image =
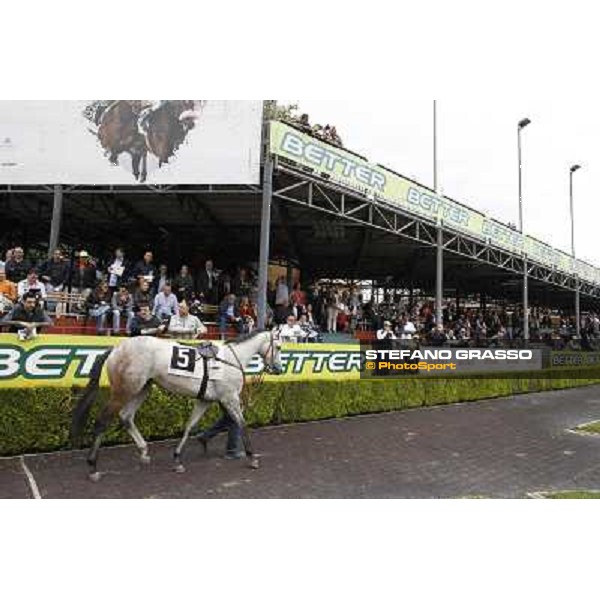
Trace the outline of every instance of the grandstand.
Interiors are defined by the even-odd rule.
[[[521,300],[525,257],[527,261],[530,305],[572,311],[575,289],[580,290],[582,312],[597,310],[600,297],[600,270],[571,257],[451,199],[438,197],[430,188],[322,140],[311,137],[286,123],[272,121],[263,140],[262,185],[72,185],[66,186],[0,185],[0,248],[20,245],[41,258],[58,243],[74,252],[83,248],[95,256],[104,256],[114,247],[125,245],[129,256],[139,257],[148,246],[174,272],[183,262],[197,269],[208,256],[221,265],[258,265],[262,222],[261,207],[266,194],[271,202],[269,263],[298,268],[303,284],[323,278],[368,282],[372,290],[398,290],[427,299],[436,297],[436,251],[441,244],[443,255],[443,298],[458,304],[478,298],[481,305],[506,304],[517,307]],[[392,195],[383,190],[382,179],[392,184]],[[396,196],[396,189],[407,191]]]

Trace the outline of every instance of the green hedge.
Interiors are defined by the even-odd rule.
[[[522,393],[587,385],[600,382],[598,371],[589,372],[590,377],[581,379],[581,370],[577,372],[578,379],[572,379],[566,370],[559,378],[533,376],[528,379],[431,379],[326,381],[285,383],[267,382],[253,392],[254,402],[245,415],[251,426],[305,421],[452,403],[513,395]],[[73,397],[70,389],[41,387],[33,389],[0,389],[0,456],[67,448]],[[193,399],[169,394],[158,388],[154,388],[149,398],[140,410],[136,422],[147,440],[175,437],[181,434],[192,407]],[[128,435],[115,425],[108,431],[106,443],[130,441]],[[209,410],[200,426],[215,419],[218,408]],[[102,404],[108,391],[102,390],[98,407]]]

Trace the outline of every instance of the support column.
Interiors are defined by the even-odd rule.
[[[265,156],[263,172],[263,189],[260,238],[258,296],[258,305],[257,325],[260,330],[265,327],[266,319],[267,295],[268,275],[270,232],[272,194],[273,162],[268,147],[265,151]]]
[[[443,323],[443,310],[442,306],[443,298],[443,231],[441,223],[439,223],[437,231],[436,265],[436,294],[435,303],[436,325]]]
[[[442,307],[443,295],[443,231],[441,221],[438,225],[437,234],[436,263],[436,286],[435,313],[436,325],[443,324],[443,311]],[[441,195],[440,190],[438,176],[437,133],[437,103],[435,99],[433,102],[433,176],[434,190],[437,196]]]
[[[580,305],[580,284],[579,277],[580,276],[576,275],[576,280],[575,303],[575,308],[576,330],[576,335],[579,340],[581,336],[581,328]]]
[[[48,256],[51,257],[54,251],[55,251],[59,244],[63,204],[63,190],[62,185],[54,185],[54,191],[53,208],[49,241]]]
[[[524,266],[523,275],[523,335],[524,343],[528,344],[530,338],[529,335],[529,316],[528,293],[528,269],[527,260],[525,256],[523,262]]]

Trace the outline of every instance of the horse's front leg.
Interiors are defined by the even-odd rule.
[[[237,395],[229,398],[223,399],[221,401],[222,406],[237,425],[240,431],[249,467],[253,469],[258,469],[260,465],[259,464],[258,456],[254,454],[250,438],[241,409],[239,397]]]
[[[183,436],[174,452],[174,471],[178,473],[185,473],[185,468],[181,461],[181,457],[183,448],[189,437],[191,431],[195,426],[204,414],[209,406],[210,403],[206,401],[197,401],[197,402],[187,423]]]

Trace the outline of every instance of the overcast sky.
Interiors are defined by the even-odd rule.
[[[576,162],[584,167],[574,175],[576,256],[600,266],[600,208],[598,204],[596,186],[600,179],[600,158],[598,154],[600,135],[600,118],[596,104],[592,101],[554,102],[505,101],[500,102],[488,101],[458,101],[438,100],[438,176],[443,193],[506,222],[518,223],[518,185],[517,122],[527,116],[532,122],[523,132],[523,192],[525,232],[570,253],[569,167]],[[394,99],[362,101],[353,99],[337,101],[296,100],[301,111],[309,113],[312,123],[335,124],[346,146],[368,158],[429,186],[433,187],[432,131],[433,100]]]

